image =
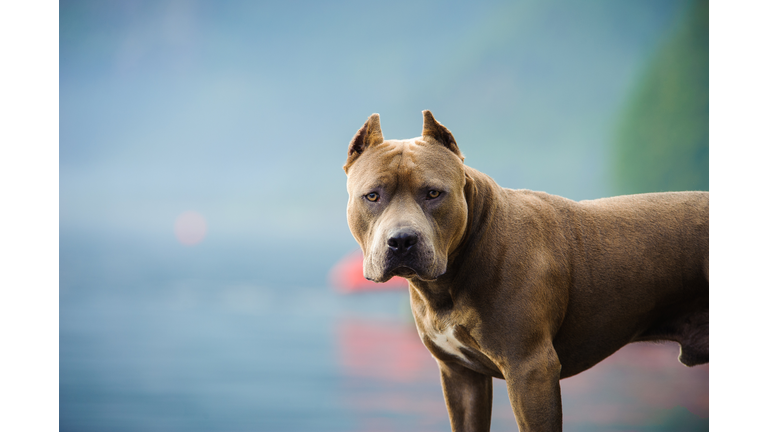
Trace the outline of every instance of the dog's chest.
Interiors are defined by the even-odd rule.
[[[466,329],[459,325],[453,324],[447,325],[441,328],[422,321],[419,327],[419,333],[425,345],[436,359],[446,362],[454,362],[481,373],[502,378],[500,371],[492,361],[480,350],[479,346]]]
[[[456,357],[466,362],[470,361],[462,351],[462,348],[466,353],[470,348],[460,342],[455,335],[455,326],[449,326],[441,331],[436,330],[434,326],[426,336],[431,342],[441,350],[446,353]]]

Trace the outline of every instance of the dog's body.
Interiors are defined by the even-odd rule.
[[[348,175],[348,221],[352,232],[364,251],[364,276],[380,283],[396,275],[408,278],[412,310],[421,339],[439,363],[445,398],[453,430],[489,430],[492,398],[491,377],[506,379],[511,404],[520,430],[562,430],[562,419],[559,380],[588,369],[631,341],[673,340],[681,344],[680,362],[690,366],[708,362],[708,192],[684,192],[635,195],[579,202],[544,193],[500,188],[491,178],[463,164],[463,158],[451,133],[425,110],[422,136],[414,139],[384,141],[377,114],[372,115],[350,143],[345,171]]]

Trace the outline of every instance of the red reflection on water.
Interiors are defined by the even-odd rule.
[[[379,432],[409,430],[431,431],[444,430],[448,424],[447,413],[442,395],[437,364],[422,343],[412,323],[393,321],[371,321],[359,319],[347,319],[340,322],[337,328],[339,363],[343,370],[342,390],[344,402],[358,423],[355,430],[367,432]]]
[[[359,249],[343,257],[329,272],[329,279],[330,283],[338,292],[347,293],[366,291],[372,291],[406,289],[408,285],[407,281],[400,277],[395,277],[384,283],[375,283],[364,278],[363,271],[363,252]]]
[[[355,319],[350,319],[340,322],[338,333],[341,365],[348,375],[367,377],[388,381],[410,382],[415,381],[432,380],[439,377],[435,361],[422,343],[413,324],[397,322],[374,322]]]

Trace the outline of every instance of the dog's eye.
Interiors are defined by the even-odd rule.
[[[371,202],[375,202],[379,200],[379,194],[375,192],[372,192],[364,196],[366,199]]]
[[[440,196],[440,192],[436,190],[430,190],[427,194],[428,199],[434,199]]]

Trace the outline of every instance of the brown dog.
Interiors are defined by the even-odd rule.
[[[408,278],[412,311],[422,340],[437,361],[453,431],[489,431],[491,418],[492,377],[504,379],[520,431],[557,431],[563,429],[559,380],[585,371],[630,342],[663,340],[679,342],[681,363],[690,366],[708,362],[708,192],[692,192],[645,194],[578,202],[540,192],[503,189],[489,177],[463,164],[463,157],[450,131],[425,110],[422,137],[406,140],[383,140],[378,114],[372,114],[350,143],[346,162],[349,228],[364,252],[364,275],[371,280],[382,283],[397,275]]]

